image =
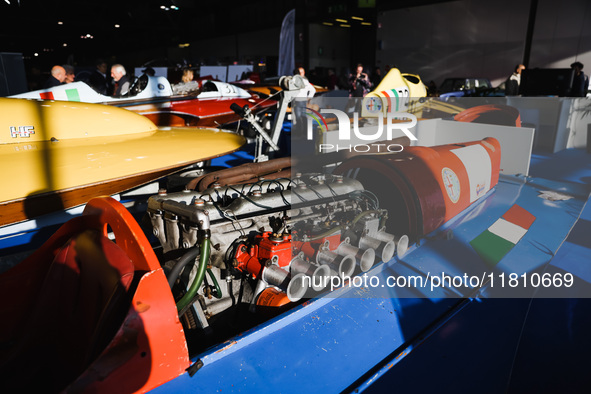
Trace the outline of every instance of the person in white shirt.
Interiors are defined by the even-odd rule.
[[[316,90],[312,84],[309,81],[305,75],[305,70],[302,66],[298,67],[298,74],[303,78],[305,85],[299,97],[303,97],[310,98],[315,96]]]

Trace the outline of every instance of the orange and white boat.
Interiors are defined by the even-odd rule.
[[[247,105],[260,111],[276,106],[277,102],[273,100],[266,100],[237,86],[219,81],[209,80],[192,81],[187,84],[173,86],[165,77],[154,77],[142,74],[132,85],[128,94],[122,97],[115,97],[99,94],[84,82],[80,81],[11,96],[13,98],[22,98],[77,102],[100,103],[124,108],[138,113],[145,116],[159,126],[185,126],[216,127],[223,124],[235,122],[241,119],[230,107],[234,103],[243,107]]]

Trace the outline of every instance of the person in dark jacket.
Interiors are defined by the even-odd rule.
[[[358,64],[356,69],[356,73],[350,75],[349,80],[349,91],[351,97],[363,97],[369,92],[372,85],[367,74],[363,72],[363,64]]]
[[[61,66],[57,65],[51,68],[51,74],[49,78],[45,83],[43,87],[44,88],[46,89],[61,85],[65,80],[66,78],[66,72],[64,68]]]
[[[383,77],[381,71],[380,67],[376,66],[370,80],[373,86],[376,87],[377,87],[382,80]]]
[[[102,59],[98,59],[96,62],[96,67],[90,76],[88,80],[89,86],[93,88],[97,92],[103,95],[107,95],[110,91],[109,86],[109,81],[107,73],[108,69],[107,62]]]
[[[571,64],[571,68],[575,71],[571,92],[571,97],[586,97],[589,85],[589,80],[588,76],[584,74],[582,70],[584,65],[578,61]]]
[[[114,84],[113,97],[121,97],[127,94],[129,90],[130,86],[130,82],[125,69],[121,64],[116,64],[111,67],[111,77],[113,78]]]

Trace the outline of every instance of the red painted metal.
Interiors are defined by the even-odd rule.
[[[259,278],[262,274],[262,271],[264,267],[264,263],[259,259],[258,252],[258,247],[255,245],[249,249],[246,245],[239,246],[235,256],[235,258],[237,261],[237,268],[243,271],[251,273],[255,278]]]
[[[463,122],[478,123],[501,125],[510,126],[521,127],[520,113],[515,107],[499,104],[487,104],[470,108],[463,111],[454,116],[454,120]]]
[[[466,208],[472,203],[470,189],[477,187],[469,182],[468,168],[452,150],[475,145],[481,146],[489,156],[491,169],[489,189],[479,189],[478,193],[480,197],[498,183],[501,152],[499,142],[493,138],[485,138],[485,140],[432,147],[406,147],[403,152],[386,155],[363,155],[354,157],[344,162],[335,170],[335,174],[343,174],[350,170],[361,169],[359,173],[360,180],[378,195],[382,204],[389,212],[388,227],[392,233],[409,235],[412,240],[436,229]],[[454,174],[453,186],[445,174]],[[474,166],[481,165],[475,161]]]
[[[260,235],[257,235],[258,243],[258,250],[259,258],[267,260],[271,260],[275,256],[280,267],[284,267],[288,265],[291,260],[292,251],[291,242],[291,235],[287,234],[274,237],[272,233],[266,232]]]
[[[255,113],[278,105],[276,100],[265,100],[255,95],[248,98],[222,97],[218,98],[202,99],[190,96],[173,96],[139,100],[135,101],[131,100],[124,103],[114,102],[107,102],[107,104],[118,106],[138,113],[148,118],[158,126],[186,126],[217,127],[224,124],[235,122],[242,119],[229,108],[234,102],[243,108],[247,104]]]
[[[249,249],[246,245],[239,246],[235,256],[238,263],[237,268],[250,273],[256,278],[260,276],[266,263],[272,260],[274,256],[277,256],[277,262],[280,267],[285,267],[291,260],[292,249],[291,242],[291,235],[283,235],[278,238],[273,236],[272,232],[266,232],[255,236],[254,243]]]
[[[82,215],[67,222],[41,247],[28,258],[0,276],[0,297],[11,302],[0,305],[0,313],[4,322],[0,327],[0,343],[15,344],[0,352],[0,366],[11,369],[13,385],[5,381],[0,386],[16,387],[35,373],[29,367],[36,367],[44,375],[34,378],[50,390],[61,390],[66,383],[61,380],[66,376],[73,380],[67,389],[82,392],[146,392],[184,373],[190,364],[187,345],[171,291],[161,267],[146,237],[133,217],[121,204],[109,197],[91,199]],[[74,262],[85,258],[98,260],[99,266],[105,266],[104,258],[112,265],[121,266],[126,260],[130,262],[137,286],[131,286],[126,296],[112,300],[108,308],[128,310],[122,321],[113,327],[116,333],[103,350],[98,349],[98,356],[77,367],[83,371],[81,375],[68,375],[64,367],[72,363],[68,360],[52,356],[48,365],[40,364],[33,353],[35,344],[60,348],[60,343],[51,343],[51,332],[58,332],[66,322],[58,316],[45,317],[46,313],[30,313],[37,305],[50,302],[38,299],[52,293],[62,297],[64,289],[47,275],[57,272],[54,265],[66,263],[75,268]],[[113,273],[104,269],[88,277],[87,273],[76,274],[74,269],[62,272],[73,281],[100,279]],[[108,229],[115,235],[115,244],[107,239]],[[64,346],[75,349],[79,344],[73,340]],[[99,333],[104,327],[99,323],[96,327],[89,327]],[[62,305],[47,305],[57,311],[63,310]],[[94,308],[85,304],[83,308],[92,313]],[[72,322],[71,328],[81,322]],[[118,320],[109,320],[111,325]],[[91,241],[95,238],[96,233],[98,242]],[[44,319],[37,322],[36,317]]]
[[[257,306],[268,307],[276,308],[285,306],[291,303],[288,298],[287,294],[272,287],[268,287],[261,292],[257,299]]]
[[[334,252],[338,247],[341,242],[341,232],[339,231],[335,233],[327,236],[313,237],[314,239],[310,241],[294,241],[293,246],[294,254],[302,252],[310,259],[315,262],[318,251],[322,248],[325,247]]]

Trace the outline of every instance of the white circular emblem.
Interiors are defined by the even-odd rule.
[[[380,112],[382,109],[382,103],[380,98],[378,97],[371,97],[365,102],[365,106],[368,112],[373,113]]]
[[[460,183],[457,175],[450,169],[445,166],[442,170],[442,178],[444,186],[448,196],[453,203],[457,203],[459,199],[461,190],[460,187]]]

